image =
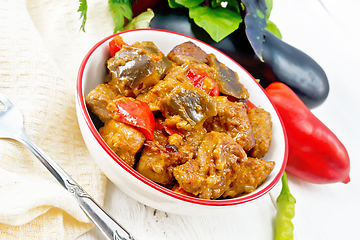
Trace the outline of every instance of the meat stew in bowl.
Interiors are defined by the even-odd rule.
[[[272,125],[270,113],[260,107],[250,107],[249,94],[236,73],[216,59],[215,55],[206,53],[192,42],[185,42],[176,46],[165,56],[154,43],[147,41],[126,45],[118,35],[110,43],[119,47],[115,54],[108,59],[107,64],[108,73],[104,82],[91,91],[85,99],[88,109],[96,115],[104,124],[99,129],[100,135],[112,150],[127,164],[152,181],[180,193],[205,199],[214,199],[233,198],[252,192],[264,181],[274,167],[275,162],[262,160],[271,145],[271,129]]]

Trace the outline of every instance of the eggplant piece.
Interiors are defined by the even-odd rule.
[[[248,91],[240,81],[237,73],[232,70],[226,66],[226,65],[218,61],[214,54],[209,54],[209,66],[214,68],[219,72],[218,76],[215,80],[219,88],[220,92],[226,95],[232,96],[238,99],[245,100],[249,99],[249,95]]]
[[[172,64],[169,60],[158,48],[153,42],[149,41],[144,41],[140,43],[138,42],[137,42],[132,45],[133,47],[142,48],[146,50],[150,55],[156,55],[161,56],[161,59],[156,61],[155,60],[156,67],[156,71],[161,79],[163,78],[172,66]]]
[[[163,114],[165,118],[175,118],[178,116],[184,121],[188,123],[191,128],[197,128],[201,126],[205,120],[216,115],[216,104],[212,100],[210,96],[203,91],[195,87],[189,83],[184,82],[179,84],[165,97],[162,108],[163,110]]]
[[[88,94],[85,99],[86,105],[89,110],[93,113],[104,123],[108,122],[111,119],[109,111],[107,108],[108,103],[109,103],[116,97],[120,94],[119,90],[115,87],[108,84],[100,84]]]
[[[281,82],[289,86],[310,109],[318,106],[326,100],[329,92],[329,83],[326,74],[319,64],[306,54],[299,50],[284,42],[266,30],[265,35],[265,41],[263,44],[263,56],[264,62],[261,62],[254,52],[247,38],[245,31],[245,26],[242,22],[237,30],[219,42],[213,41],[206,31],[195,24],[188,16],[188,10],[185,8],[179,8],[173,9],[159,4],[154,7],[155,16],[150,23],[150,28],[164,29],[180,33],[200,40],[218,49],[236,61],[255,78],[260,79],[260,83],[265,89],[271,82]]]
[[[110,58],[107,62],[107,66],[109,70],[111,77],[109,84],[118,88],[122,95],[127,96],[133,97],[138,95],[142,92],[155,85],[159,80],[159,76],[156,70],[156,64],[153,58],[145,53],[144,50],[130,46],[124,46],[114,57]]]

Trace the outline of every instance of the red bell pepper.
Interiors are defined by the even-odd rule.
[[[165,130],[165,132],[169,135],[177,134],[183,137],[184,137],[184,133],[178,129],[174,126],[165,125],[165,121],[159,119],[155,124],[155,129],[160,130]]]
[[[150,54],[151,56],[154,60],[154,61],[158,61],[162,60],[163,56],[163,54],[160,50],[158,54]]]
[[[109,49],[111,57],[115,56],[116,52],[120,51],[121,49],[124,45],[128,45],[123,41],[122,37],[118,36],[115,36],[109,43]]]
[[[251,109],[256,108],[256,104],[255,106],[250,100],[247,100],[247,111]]]
[[[174,191],[181,194],[193,197],[197,197],[197,196],[191,193],[187,192],[181,187],[180,186],[177,182],[172,189]]]
[[[350,171],[350,161],[348,153],[345,147],[333,132],[318,119],[289,87],[282,83],[277,82],[269,85],[265,90],[278,111],[284,124],[288,139],[289,152],[288,157],[288,161],[286,171],[304,180],[312,183],[321,184],[340,182],[347,183],[350,181],[349,173]]]
[[[205,91],[205,92],[211,96],[219,96],[219,89],[215,81],[209,77],[207,73],[198,71],[192,68],[190,68],[186,74],[186,76],[194,86]],[[208,88],[211,87],[211,89]]]
[[[110,112],[113,119],[117,121],[125,123],[129,125],[133,126],[143,133],[147,139],[152,140],[154,132],[155,126],[155,120],[154,116],[147,103],[141,101],[130,97],[126,97],[118,96],[113,101],[114,105],[110,105]],[[115,104],[115,110],[113,108]]]

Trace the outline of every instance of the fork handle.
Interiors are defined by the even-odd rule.
[[[95,225],[104,235],[107,239],[112,240],[135,240],[135,238],[125,229],[118,223],[83,189],[54,161],[32,141],[23,129],[16,135],[15,139],[26,146],[41,162],[64,187],[76,198],[81,208],[90,219]]]

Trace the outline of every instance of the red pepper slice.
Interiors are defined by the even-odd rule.
[[[165,132],[169,135],[177,134],[183,137],[184,137],[184,133],[182,132],[174,126],[171,126],[165,125],[165,121],[164,120],[160,120],[156,122],[155,127],[158,130],[165,130]]]
[[[170,135],[177,134],[184,137],[184,133],[179,130],[176,128],[171,126],[165,125],[164,128],[166,132]]]
[[[321,184],[340,182],[347,183],[350,181],[349,173],[350,171],[350,161],[348,153],[345,147],[332,131],[319,120],[290,88],[282,83],[276,82],[269,85],[265,90],[267,94],[277,109],[283,122],[288,138],[288,145],[289,149],[288,160],[286,171],[304,180],[312,183]]]
[[[187,192],[177,183],[177,185],[176,183],[172,189],[174,191],[181,194],[193,197],[197,197],[197,196],[191,193]]]
[[[247,111],[251,109],[256,108],[256,104],[255,106],[250,100],[247,100]]]
[[[162,52],[159,51],[159,54],[151,54],[151,57],[155,60],[153,61],[158,61],[162,60],[163,56]]]
[[[190,68],[186,74],[186,76],[194,86],[205,91],[205,92],[211,96],[219,96],[219,90],[218,86],[214,80],[210,78],[206,72],[201,72],[196,70],[192,68]],[[204,82],[209,81],[210,79],[211,83],[210,85],[213,87],[210,89],[207,88],[210,87],[205,85],[209,85]]]
[[[117,121],[125,123],[135,127],[144,134],[147,139],[152,140],[154,132],[155,126],[155,120],[154,116],[147,103],[141,101],[130,97],[125,97],[119,96],[121,97],[116,97],[113,101],[116,107],[116,111],[109,111],[112,113],[112,117]]]
[[[109,49],[111,57],[115,56],[116,52],[120,51],[123,46],[124,45],[128,45],[123,41],[122,37],[118,36],[115,36],[109,43]]]

